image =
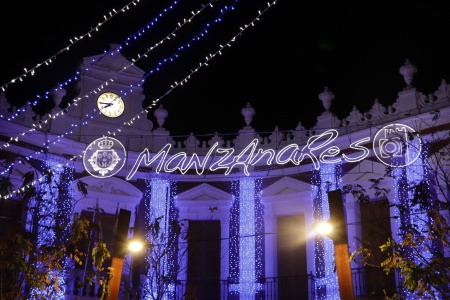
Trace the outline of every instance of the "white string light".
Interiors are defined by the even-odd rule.
[[[108,51],[105,51],[103,55],[96,60],[95,60],[84,69],[86,71],[92,66],[103,59],[103,58],[109,54],[113,55],[114,52],[119,52],[123,47],[123,45],[129,46],[129,41],[133,39],[137,40],[136,36],[141,36],[146,30],[146,28],[149,29],[156,23],[159,17],[162,17],[163,13],[167,12],[168,9],[172,9],[179,0],[175,0],[174,3],[167,8],[155,18],[149,22],[146,25],[130,36],[126,38],[126,41],[113,48]],[[41,99],[47,99],[50,94],[57,92],[63,88],[63,86],[67,86],[72,80],[76,80],[79,73],[78,71],[74,76],[64,81],[62,84],[58,83],[58,86],[52,90],[44,93],[44,96],[37,95],[36,99],[32,101],[28,101],[23,107],[18,109],[13,113],[9,116],[6,117],[0,114],[0,118],[7,119],[9,122],[19,116],[23,112],[25,112],[29,105],[36,106]],[[133,64],[130,64],[120,71],[121,72]],[[107,81],[103,83],[103,84],[107,84]],[[168,35],[173,35],[173,32],[170,34]],[[166,36],[163,40],[168,38]],[[81,100],[80,98],[75,100]]]
[[[45,125],[49,119],[54,119],[60,116],[64,115],[64,113],[70,110],[72,105],[77,106],[79,101],[89,97],[89,95],[96,94],[104,89],[110,82],[113,82],[118,77],[116,76],[100,84],[84,95],[80,96],[73,100],[73,103],[69,103],[65,109],[55,114],[49,114],[47,120],[43,121]],[[174,36],[177,31],[186,24],[188,23],[207,6],[203,6],[196,14],[178,27],[160,41],[153,46],[148,48],[144,54],[138,54],[138,59],[133,59],[133,63],[127,65],[117,72],[119,74],[126,71],[129,67],[133,66],[135,62],[142,58],[147,58],[149,53],[154,50],[157,46],[162,44],[165,39],[170,39],[170,36]],[[123,43],[108,52],[107,52],[102,56],[95,60],[84,69],[86,71],[93,65],[102,60],[107,55],[114,55],[114,52],[119,52],[122,48]],[[76,73],[78,74],[71,78],[64,83],[59,85],[59,87],[51,91],[45,93],[45,98],[47,98],[50,93],[62,89],[62,86],[70,83],[73,79],[77,79],[79,72]],[[6,118],[10,122],[17,117],[28,108],[26,107],[18,110],[12,115]],[[11,137],[7,143],[0,145],[0,147],[5,148],[9,147],[11,141],[18,141],[18,136],[14,137]],[[27,104],[35,106],[42,97],[39,97],[32,102]],[[20,134],[22,136],[28,133],[34,132],[35,128],[32,128],[27,131]],[[154,24],[157,18],[147,24]],[[5,118],[4,116],[0,114],[0,118]],[[133,85],[132,84],[128,90],[132,89]],[[121,91],[121,96],[126,94]],[[159,66],[165,62],[159,62]],[[211,0],[210,4],[216,0]],[[111,102],[115,101],[117,99],[113,99]],[[155,70],[151,70],[152,74]],[[36,128],[36,124],[32,125]],[[94,113],[91,118],[96,114]],[[169,7],[173,9],[173,6]],[[158,15],[162,17],[162,14]],[[131,36],[137,36],[135,34]],[[86,125],[83,122],[82,125]],[[38,125],[40,129],[42,127]],[[176,56],[177,54],[171,55]]]
[[[56,138],[56,139],[52,141],[54,145],[56,140],[68,134],[73,133],[72,130],[80,125],[86,125],[88,120],[99,114],[99,111],[95,111],[91,115],[87,115],[85,119],[78,124],[71,124],[72,128]],[[105,88],[104,85],[108,86],[108,81],[113,82],[115,81],[111,78],[109,80],[101,84],[86,94],[74,100],[74,104],[71,104],[76,106],[78,101],[88,97],[90,94],[100,92]],[[158,68],[152,70],[147,73],[140,81],[136,83],[131,85],[127,91],[131,91],[134,85],[140,86],[141,82],[142,82],[155,71],[159,70],[160,66],[167,62],[167,59],[163,59],[163,62],[158,63]],[[204,29],[188,42],[184,45],[178,48],[176,52],[169,57],[178,57],[178,53],[182,50],[193,41],[197,40],[199,36],[203,35],[203,32],[208,32]],[[141,112],[136,115],[131,119],[125,122],[123,126],[117,130],[120,132],[126,124],[130,127],[136,118],[140,118],[140,114],[142,114],[145,110],[146,114],[148,112],[145,108]],[[64,114],[64,111],[60,111],[54,115],[50,114],[48,115],[48,119],[42,122],[45,124],[47,123],[49,119],[54,118],[53,119]],[[18,136],[14,137],[11,137],[9,141],[1,146],[5,148],[11,146],[10,142],[14,141],[18,141]],[[36,131],[36,127],[42,128],[42,125],[37,125],[33,124],[34,128],[29,129],[28,131],[21,134],[22,136],[28,133]],[[221,15],[213,23],[219,22],[221,16],[226,12],[234,7],[227,7],[223,10],[221,10]],[[154,103],[147,108],[150,108],[155,105],[162,98],[166,95],[172,91],[165,93],[164,96],[153,102]],[[119,73],[124,71],[134,64],[129,64],[119,71]],[[234,41],[236,36],[238,36],[243,31],[241,26],[241,32],[240,32],[230,40]],[[148,48],[146,54],[147,54],[157,46]],[[182,25],[190,22],[193,18],[192,16],[190,19],[186,20]],[[120,91],[120,96],[126,95],[126,91]],[[178,26],[170,35],[174,35],[176,30],[180,30]],[[201,9],[194,14],[194,16],[199,14],[203,10]],[[202,65],[200,62],[200,67],[191,72],[196,72]],[[207,56],[206,59],[208,60],[214,56],[210,54],[209,59]],[[185,77],[185,82],[191,77],[188,74],[187,80]],[[69,107],[64,110],[66,111],[69,109],[70,105],[69,103]],[[209,23],[206,27],[210,27]],[[162,44],[160,42],[155,45]],[[115,135],[115,133],[107,133]],[[109,54],[114,55],[112,52]],[[175,81],[176,85],[178,83]],[[210,3],[214,1],[212,0]],[[213,54],[216,55],[217,53]]]
[[[120,132],[129,122],[130,126],[136,118],[140,115],[148,112],[148,110],[155,106],[162,99],[170,93],[176,88],[189,80],[194,73],[198,72],[202,67],[207,66],[207,62],[213,58],[214,58],[223,51],[225,47],[230,47],[231,43],[235,42],[236,38],[241,35],[249,26],[245,26],[239,29],[241,30],[236,34],[225,44],[220,46],[218,50],[212,54],[208,55],[204,63],[200,62],[198,67],[193,70],[178,83],[175,80],[175,85],[171,85],[171,88],[167,91],[160,97],[152,102],[153,103],[142,110],[136,115],[129,120],[123,123],[125,125],[116,130]],[[258,12],[258,16],[251,21],[253,22],[259,21],[259,17],[265,13],[271,7],[277,3],[276,2],[268,3],[268,6],[263,10]],[[60,141],[61,138],[73,131],[67,131],[60,135],[51,141],[48,142],[46,148],[48,149],[51,144],[56,144],[56,141]],[[92,118],[92,117],[100,112],[96,111],[95,113],[86,116],[86,118],[79,123],[71,126],[76,127],[79,125],[84,125],[88,124],[88,120]],[[28,156],[24,157],[25,160],[29,160],[35,155],[39,155],[45,152],[41,149]],[[14,162],[5,168],[0,174],[1,175],[5,174],[8,171],[14,166]],[[18,192],[18,190],[12,192],[8,195],[2,198],[9,198],[14,194]],[[145,80],[153,72],[148,72],[141,81]],[[115,131],[111,131],[113,132],[108,132],[108,135],[116,135]],[[75,160],[77,156],[74,156],[68,160],[71,161]],[[33,127],[33,131],[37,130]]]
[[[57,56],[67,51],[69,51],[70,47],[74,45],[86,37],[91,37],[92,32],[98,32],[100,27],[101,26],[110,20],[114,17],[120,12],[125,12],[125,8],[129,9],[130,4],[138,5],[137,4],[141,0],[133,0],[127,4],[118,12],[113,8],[109,13],[109,17],[104,16],[104,21],[98,23],[98,25],[93,28],[86,33],[78,37],[76,36],[70,39],[69,38],[70,44],[62,48],[54,54],[49,58],[38,64],[34,67],[30,69],[24,68],[25,72],[18,76],[12,79],[8,82],[0,87],[1,90],[4,91],[7,89],[9,84],[16,83],[18,79],[21,83],[28,75],[34,76],[37,69],[44,65],[48,66],[55,60]]]

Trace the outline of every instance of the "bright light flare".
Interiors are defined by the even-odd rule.
[[[327,235],[331,233],[332,231],[332,225],[327,222],[323,222],[316,224],[314,230],[317,234],[323,235]]]
[[[138,252],[142,250],[144,246],[142,242],[140,241],[132,241],[130,242],[128,247],[131,252]]]

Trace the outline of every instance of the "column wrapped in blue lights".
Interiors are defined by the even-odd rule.
[[[313,170],[311,181],[313,209],[314,221],[315,222],[319,223],[323,221],[322,202],[322,195],[320,187],[321,185],[321,181],[320,172],[317,170]],[[316,235],[314,238],[314,250],[315,254],[314,259],[315,269],[315,273],[316,281],[325,277],[324,242],[325,237],[322,235]],[[316,294],[319,299],[326,299],[326,286],[323,281],[319,281],[316,284]]]
[[[230,240],[229,245],[230,249],[229,254],[229,276],[228,281],[230,286],[236,286],[239,282],[239,246],[240,238],[239,240],[240,214],[240,208],[239,189],[239,181],[232,181],[231,184],[232,185],[231,189],[233,192],[233,201],[232,206],[230,210]],[[236,290],[229,290],[229,300],[239,300],[239,292]]]
[[[229,295],[229,299],[264,299],[264,294],[263,285],[261,281],[264,276],[263,255],[263,234],[264,229],[263,222],[263,208],[260,201],[261,180],[247,177],[245,177],[240,180],[232,182],[232,189],[234,196],[234,202],[231,210],[230,223],[230,263],[229,280],[230,284]]]
[[[412,156],[418,155],[418,159],[414,163],[403,163],[403,159],[408,162],[408,157],[395,158],[406,166],[391,169],[391,175],[394,179],[394,205],[391,211],[391,215],[396,217],[391,225],[393,239],[397,242],[401,244],[408,234],[414,233],[413,239],[419,242],[415,245],[415,249],[407,247],[403,247],[404,255],[418,266],[424,264],[433,259],[433,255],[438,254],[443,248],[437,239],[421,239],[423,237],[433,233],[429,231],[434,229],[434,217],[431,212],[438,210],[438,201],[436,192],[433,186],[434,177],[428,163],[429,155],[429,145],[426,144],[421,148],[412,141],[409,145],[409,150],[408,154]],[[416,296],[405,287],[403,290],[403,294],[406,299],[415,299]],[[420,257],[412,253],[420,248]],[[410,152],[415,149],[422,149],[421,153]],[[425,298],[430,295],[424,295]]]
[[[391,175],[393,178],[393,184],[394,204],[391,208],[390,214],[394,217],[394,221],[391,225],[392,231],[392,237],[396,242],[401,243],[401,241],[406,235],[405,228],[411,226],[410,213],[409,209],[410,207],[410,203],[408,197],[408,180],[407,171],[408,167],[404,166],[405,167],[397,167],[391,168]],[[404,296],[408,299],[412,296],[406,287],[403,290]],[[412,252],[405,248],[405,255],[410,257]],[[401,286],[401,282],[397,284]]]
[[[423,195],[416,195],[422,197],[422,199],[428,200],[429,209],[424,208],[424,211],[427,212],[427,217],[428,224],[433,224],[435,220],[433,215],[428,214],[431,211],[440,211],[442,207],[439,207],[440,202],[439,202],[436,189],[436,178],[431,169],[428,163],[429,155],[429,144],[424,144],[422,150],[421,159],[422,163],[420,164],[423,169],[423,177],[420,186],[422,189]],[[438,239],[432,239],[430,247],[434,253],[444,253],[444,247],[443,242]],[[436,227],[430,225],[431,235],[433,236],[437,236],[434,231],[436,231]]]
[[[70,187],[73,180],[73,167],[67,165],[67,161],[63,158],[47,155],[47,159],[43,161],[40,170],[42,175],[36,188],[36,196],[28,202],[29,209],[27,219],[27,229],[35,235],[36,239],[36,251],[41,251],[43,246],[61,247],[66,244],[70,236],[70,231],[73,213],[73,194]],[[30,299],[38,299],[35,297],[45,297],[55,299],[64,299],[66,292],[66,272],[69,267],[69,257],[64,257],[60,263],[62,269],[49,270],[48,278],[55,282],[44,289],[34,289]],[[58,285],[58,289],[54,289],[54,285]],[[40,262],[37,262],[39,268]]]
[[[329,300],[330,299],[340,299],[336,272],[334,272],[334,254],[333,241],[328,237],[320,235],[316,235],[314,239],[315,263],[316,287],[316,295],[317,299]],[[341,180],[341,166],[338,164],[322,164],[319,170],[313,170],[313,174],[311,179],[314,221],[316,223],[327,221],[330,216],[328,201],[327,191],[339,189]]]
[[[55,226],[61,230],[61,233],[56,235],[56,243],[66,244],[72,234],[71,228],[73,220],[74,210],[74,204],[73,189],[71,188],[74,178],[74,173],[73,162],[69,165],[63,166],[63,169],[60,175],[60,179],[58,187],[58,191],[57,212]],[[74,267],[74,262],[66,256],[61,263],[64,270],[69,270]],[[64,273],[60,277],[67,279],[68,274]],[[61,294],[61,299],[66,299]],[[63,290],[67,289],[65,286]]]
[[[438,198],[436,187],[437,184],[435,175],[428,162],[430,158],[430,144],[425,144],[423,146],[419,164],[423,169],[423,175],[421,181],[416,184],[416,193],[413,194],[415,206],[419,206],[421,212],[421,216],[425,222],[421,222],[422,219],[417,220],[422,225],[418,231],[430,237],[438,237],[442,234],[437,231],[441,230],[444,225],[439,223],[436,219],[437,214],[442,214],[442,208],[446,210],[443,214],[448,219],[448,210],[447,206],[441,207],[441,203]],[[427,263],[433,260],[437,261],[441,261],[444,257],[449,256],[445,253],[447,248],[441,238],[424,239],[421,252]],[[436,289],[432,288],[436,298],[440,297],[444,298],[448,296],[442,293]],[[423,261],[416,261],[417,264],[423,264]],[[438,155],[437,160],[442,159]],[[425,293],[426,296],[431,296]]]
[[[153,178],[146,180],[147,187],[144,196],[146,208],[146,220],[147,239],[152,246],[146,258],[149,265],[146,285],[144,288],[144,299],[174,299],[176,274],[177,266],[175,265],[177,262],[177,235],[172,232],[171,222],[178,220],[178,211],[175,206],[174,202],[174,198],[176,191],[176,184],[165,178]]]

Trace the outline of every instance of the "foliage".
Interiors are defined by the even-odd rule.
[[[64,278],[75,265],[84,263],[88,254],[81,250],[83,241],[91,237],[91,231],[97,226],[88,220],[77,215],[68,214],[63,215],[58,208],[51,211],[45,209],[49,202],[67,201],[65,194],[55,192],[61,192],[63,188],[61,184],[53,175],[51,170],[40,179],[36,181],[37,173],[33,170],[23,173],[20,178],[12,168],[6,175],[0,178],[0,213],[8,201],[22,204],[22,208],[32,217],[24,221],[19,217],[0,217],[0,274],[2,282],[1,289],[2,300],[39,299],[55,299],[68,286],[60,286],[65,283]],[[92,248],[93,260],[96,270],[90,278],[85,278],[85,282],[92,282],[103,270],[103,263],[109,256],[109,251],[101,242]],[[40,241],[36,238],[37,227],[38,221],[40,230],[47,230],[53,232],[53,238]],[[5,196],[11,195],[18,181],[20,181],[16,200],[7,200]],[[87,193],[84,182],[78,182],[77,186],[85,197]],[[2,162],[5,166],[15,160],[9,159]],[[81,281],[79,285],[85,285]],[[102,282],[106,285],[106,281]]]
[[[364,243],[352,254],[351,258],[362,257],[365,265],[382,268],[386,274],[397,272],[401,276],[403,289],[390,298],[387,294],[384,299],[399,299],[408,294],[429,299],[443,299],[449,295],[450,273],[450,258],[448,254],[450,238],[449,211],[450,170],[448,166],[450,151],[448,133],[438,135],[438,132],[431,132],[428,137],[427,142],[423,143],[423,147],[428,155],[424,165],[425,175],[419,180],[412,180],[404,184],[408,193],[408,204],[389,202],[399,212],[399,216],[390,216],[399,219],[399,225],[400,239],[393,237],[378,246],[388,257],[381,261],[374,261],[371,251],[364,247]],[[356,201],[367,202],[370,198],[362,186],[358,185],[346,185],[343,193],[352,194]],[[375,197],[388,199],[392,196],[389,190],[380,187],[383,178],[370,180]],[[387,168],[384,176],[395,179],[398,174],[394,172],[393,168]],[[410,217],[402,220],[402,216]]]

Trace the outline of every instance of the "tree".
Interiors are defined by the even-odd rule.
[[[33,166],[28,165],[30,170],[23,173],[17,172],[11,166],[13,161],[22,166],[26,164],[20,156],[8,157],[2,161],[3,168],[10,170],[0,178],[0,213],[6,211],[5,207],[21,205],[20,209],[27,217],[22,217],[18,214],[0,218],[0,263],[1,299],[57,299],[66,289],[66,278],[70,269],[76,264],[82,263],[87,255],[92,255],[92,260],[96,270],[91,277],[85,279],[89,283],[104,271],[103,263],[109,256],[109,252],[104,243],[97,243],[90,254],[80,250],[83,240],[90,237],[90,233],[97,225],[82,217],[73,214],[73,199],[68,198],[68,191],[70,187],[67,183],[68,175],[71,170],[62,168],[58,170],[53,166],[45,164],[40,175]],[[83,182],[78,181],[77,186],[78,190],[86,197],[87,191]],[[10,200],[9,195],[16,193],[18,199]],[[108,291],[103,289],[104,294]]]
[[[422,159],[414,171],[422,176],[406,176],[406,168],[397,168],[387,167],[384,178],[372,179],[370,189],[374,189],[376,197],[390,200],[390,206],[397,211],[399,215],[391,216],[399,219],[399,237],[391,237],[378,247],[386,255],[384,260],[375,262],[373,253],[362,243],[358,249],[352,254],[352,258],[362,257],[364,264],[380,268],[387,274],[397,272],[401,277],[403,289],[392,295],[386,295],[384,299],[394,299],[414,297],[423,297],[427,299],[445,299],[449,297],[450,271],[450,231],[449,222],[450,170],[449,166],[450,154],[450,142],[448,130],[436,127],[432,124],[421,131],[422,139]],[[370,201],[365,189],[358,185],[346,185],[344,189],[344,194],[352,194],[358,202]],[[403,190],[406,199],[394,201],[394,197],[388,189],[381,188],[380,183],[385,179],[395,180],[399,190]],[[432,122],[438,121],[436,116]]]
[[[179,293],[177,287],[181,286],[178,277],[183,271],[183,261],[188,250],[186,242],[188,237],[187,220],[173,220],[167,229],[162,223],[164,222],[164,216],[158,217],[150,224],[145,229],[149,243],[145,253],[147,275],[147,280],[148,284],[140,285],[139,289],[150,299],[157,300],[168,298],[173,298],[174,293]],[[185,291],[185,299],[195,299],[188,296],[189,291]]]

